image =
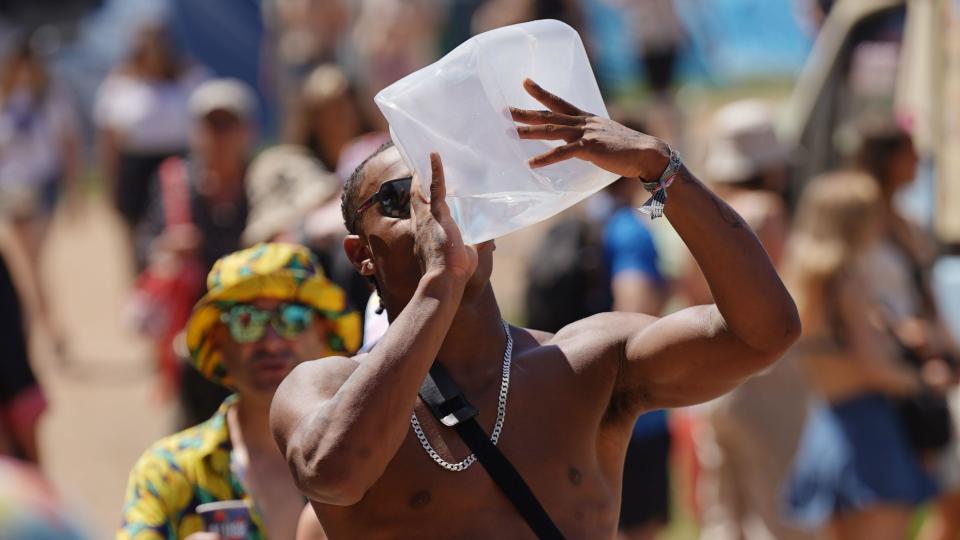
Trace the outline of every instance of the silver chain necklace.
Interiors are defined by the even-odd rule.
[[[496,445],[500,436],[504,422],[506,407],[506,402],[509,388],[513,341],[508,324],[502,320],[503,326],[507,339],[502,366],[502,375],[498,403],[497,418],[490,437],[491,442]],[[411,415],[410,422],[413,430],[424,450],[438,465],[452,472],[460,472],[466,470],[477,460],[476,455],[472,453],[464,459],[456,463],[451,463],[444,460],[431,444],[422,429],[415,411]]]

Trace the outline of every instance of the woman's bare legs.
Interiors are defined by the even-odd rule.
[[[20,289],[32,321],[36,321],[46,330],[55,349],[58,360],[64,360],[65,348],[65,335],[57,317],[53,310],[43,283],[40,260],[50,224],[50,218],[42,214],[13,221],[11,228],[14,246],[10,246],[23,260],[24,275],[20,276]]]
[[[904,540],[907,536],[907,531],[912,510],[909,506],[886,504],[879,504],[866,509],[847,513],[834,517],[829,526],[830,533],[829,538],[833,540]]]
[[[956,540],[960,534],[960,492],[954,491],[940,496],[936,501],[918,536],[918,540]]]

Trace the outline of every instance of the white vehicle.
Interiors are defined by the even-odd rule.
[[[795,146],[799,154],[793,173],[794,186],[799,187],[814,175],[843,163],[849,123],[866,106],[891,108],[890,113],[910,124],[920,159],[916,198],[921,200],[919,217],[942,246],[956,248],[960,243],[960,61],[960,3],[946,0],[837,0],[823,24],[811,54],[784,112],[778,131],[784,141]],[[897,60],[888,74],[880,61],[876,69],[869,66],[873,60],[854,59],[866,42],[895,44]],[[865,64],[870,68],[866,78],[857,73],[855,66]],[[882,51],[874,50],[868,54],[882,57]]]

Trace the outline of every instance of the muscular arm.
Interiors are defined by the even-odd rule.
[[[598,330],[592,334],[611,352],[597,361],[618,361],[613,401],[631,403],[630,412],[700,402],[724,393],[748,376],[771,364],[801,333],[796,308],[759,241],[737,213],[682,167],[669,192],[665,215],[687,245],[704,274],[716,304],[689,308],[659,319],[639,315],[616,313],[602,315]],[[574,157],[585,160],[624,177],[658,178],[667,165],[670,151],[662,141],[634,131],[612,121],[582,111],[528,80],[524,84],[529,93],[550,109],[546,111],[511,110],[514,120],[527,125],[517,128],[521,139],[561,139],[568,142],[530,160],[531,167],[541,167]]]
[[[419,388],[442,343],[458,305],[460,291],[441,276],[425,276],[412,299],[372,352],[363,356],[345,377],[344,359],[322,359],[299,366],[284,381],[276,393],[271,410],[271,427],[299,487],[310,499],[328,504],[352,505],[359,501],[365,492],[381,475],[404,439]],[[330,379],[343,381],[338,388],[330,389]]]
[[[327,504],[350,505],[357,503],[383,473],[404,439],[420,385],[437,355],[460,303],[464,285],[476,266],[476,251],[463,245],[444,201],[442,170],[437,156],[433,156],[434,175],[430,204],[417,193],[412,204],[418,254],[425,269],[416,292],[373,351],[356,361],[342,358],[317,360],[298,367],[284,381],[276,393],[271,408],[271,428],[299,487],[310,499]]]
[[[665,214],[686,244],[703,272],[716,304],[689,308],[653,321],[625,323],[625,368],[620,371],[616,392],[635,393],[645,397],[644,407],[680,406],[703,401],[727,391],[748,376],[769,365],[797,338],[800,328],[796,308],[760,243],[738,214],[683,168],[671,188]]]

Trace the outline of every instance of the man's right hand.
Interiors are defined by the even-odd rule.
[[[424,275],[431,273],[441,273],[449,275],[465,283],[476,269],[478,258],[476,248],[464,244],[458,227],[451,215],[445,200],[446,193],[443,167],[439,154],[433,152],[430,157],[432,174],[429,201],[422,193],[419,180],[415,177],[413,183],[411,202],[411,216],[415,229],[415,251]]]

